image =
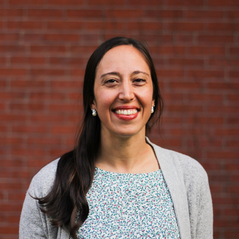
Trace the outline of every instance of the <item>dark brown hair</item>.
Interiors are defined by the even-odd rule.
[[[83,94],[84,117],[82,125],[78,135],[77,143],[73,151],[68,152],[61,157],[58,163],[55,180],[51,190],[44,198],[37,198],[42,212],[48,214],[51,219],[51,223],[55,226],[66,227],[69,231],[72,238],[77,239],[76,232],[86,219],[89,212],[89,207],[87,202],[86,195],[92,183],[95,169],[94,165],[99,151],[100,143],[101,123],[98,116],[94,117],[91,114],[91,105],[94,99],[94,84],[97,67],[100,61],[107,51],[117,46],[124,45],[131,45],[140,51],[144,57],[150,69],[153,86],[153,98],[155,101],[155,110],[146,124],[146,132],[149,132],[153,124],[160,118],[163,108],[163,102],[160,93],[156,73],[152,59],[147,49],[139,41],[124,37],[115,37],[101,44],[94,52],[89,59],[86,67],[84,79]],[[155,118],[154,122],[150,119]],[[158,113],[157,117],[153,116]]]

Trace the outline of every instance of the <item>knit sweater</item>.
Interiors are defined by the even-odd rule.
[[[212,203],[207,174],[201,165],[195,160],[187,156],[171,150],[164,149],[152,143],[147,139],[148,143],[152,146],[159,163],[161,169],[172,198],[181,238],[184,239],[213,239],[213,220]],[[37,200],[33,199],[30,195],[34,197],[45,197],[50,190],[54,182],[57,166],[59,159],[57,159],[47,165],[38,172],[34,177],[27,192],[25,200],[23,205],[20,222],[20,229],[19,238],[22,239],[44,238],[53,239],[69,239],[70,237],[69,233],[65,228],[53,227],[50,222],[49,217],[45,214],[41,212]]]

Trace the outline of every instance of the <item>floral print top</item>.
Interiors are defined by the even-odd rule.
[[[131,174],[117,173],[105,171],[96,167],[93,183],[87,194],[87,198],[89,205],[89,214],[86,220],[77,233],[78,239],[99,238],[162,238],[178,239],[180,236],[172,200],[161,170],[149,173]]]

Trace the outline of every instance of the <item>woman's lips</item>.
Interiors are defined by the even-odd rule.
[[[131,120],[136,118],[138,114],[138,111],[140,111],[135,108],[128,108],[130,109],[126,108],[116,108],[118,109],[114,109],[113,111],[118,118],[122,120]]]
[[[137,109],[117,109],[119,110],[115,110],[114,112],[119,115],[129,115],[136,114],[138,112]]]

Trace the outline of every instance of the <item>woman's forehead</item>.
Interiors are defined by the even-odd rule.
[[[149,72],[150,70],[148,65],[143,55],[139,50],[134,47],[130,45],[121,45],[123,46],[118,46],[111,49],[107,52],[105,54],[99,63],[96,70],[97,73],[102,73],[106,71],[126,71],[124,70],[133,71],[138,71],[143,70]]]

